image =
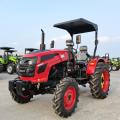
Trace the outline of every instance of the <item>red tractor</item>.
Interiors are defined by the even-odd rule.
[[[98,30],[98,26],[95,24],[87,20],[80,18],[82,19],[78,19],[70,21],[57,24],[53,26],[56,27],[66,30],[70,33],[71,37],[71,40],[66,41],[67,46],[68,47],[63,50],[52,49],[48,50],[45,49],[44,38],[44,32],[42,29],[42,42],[40,46],[40,50],[33,52],[29,54],[25,54],[21,60],[18,66],[19,77],[15,80],[9,81],[9,90],[13,98],[16,102],[21,104],[30,102],[31,98],[33,98],[33,95],[44,94],[49,93],[54,94],[53,101],[53,107],[55,111],[59,116],[63,117],[67,117],[71,115],[75,110],[76,107],[79,100],[79,89],[78,85],[86,86],[87,82],[90,86],[91,92],[93,97],[100,99],[103,99],[107,97],[109,89],[110,84],[110,80],[109,67],[107,59],[103,57],[96,56],[96,52],[98,43],[97,36]],[[88,32],[92,32],[90,31],[95,31],[95,47],[94,52],[92,56],[89,55],[87,60],[77,60],[77,50],[72,46],[74,46],[73,35],[76,34]],[[81,40],[80,35],[76,35],[76,43],[79,44]],[[85,51],[88,47],[84,46],[80,49]]]

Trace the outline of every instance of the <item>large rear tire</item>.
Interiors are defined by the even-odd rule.
[[[0,63],[0,73],[3,72],[4,68],[3,64]]]
[[[91,77],[90,82],[89,80],[91,92],[93,97],[97,98],[102,99],[106,98],[108,94],[110,84],[110,80],[109,67],[105,64],[100,62],[100,63],[97,64],[95,72],[92,76],[91,74]]]
[[[60,82],[56,87],[53,100],[53,107],[55,110],[55,114],[56,112],[59,116],[63,117],[67,117],[71,115],[75,110],[75,109],[77,106],[79,96],[79,92],[78,83],[72,78],[64,78],[64,79],[60,81]]]

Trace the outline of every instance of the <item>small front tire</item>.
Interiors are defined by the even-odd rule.
[[[79,96],[79,92],[78,83],[72,78],[64,78],[64,79],[60,81],[60,82],[56,87],[53,100],[53,108],[55,109],[55,113],[62,117],[67,117],[71,115],[75,110],[75,109],[77,106]]]
[[[30,91],[25,90],[27,91],[24,91],[24,95],[19,95],[17,92],[15,82],[16,84],[16,80],[12,80],[14,81],[9,81],[9,90],[12,97],[14,101],[20,104],[24,104],[30,102],[30,100],[32,97],[29,92]]]

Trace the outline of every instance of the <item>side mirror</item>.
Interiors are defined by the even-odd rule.
[[[81,42],[81,35],[77,35],[76,38],[76,44],[80,44]]]
[[[50,46],[50,48],[54,48],[54,41],[55,40],[51,41]]]

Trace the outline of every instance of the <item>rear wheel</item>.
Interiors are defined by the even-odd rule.
[[[0,73],[3,72],[4,68],[4,67],[1,63],[0,65]]]
[[[91,92],[93,97],[103,99],[107,97],[109,89],[110,83],[110,78],[109,69],[107,65],[103,63],[101,63],[101,62],[97,64],[95,72],[91,77],[90,82],[89,80]]]
[[[15,65],[13,63],[9,63],[11,64],[8,64],[7,69],[7,73],[9,74],[13,74],[15,71]]]
[[[119,70],[119,67],[116,66],[112,66],[112,70],[115,71]]]
[[[66,117],[70,116],[75,110],[75,109],[77,106],[78,99],[79,95],[79,91],[78,84],[74,79],[70,78],[64,78],[64,79],[60,81],[60,82],[56,87],[55,93],[54,94],[53,103],[53,107],[55,110],[55,111],[59,116]]]

